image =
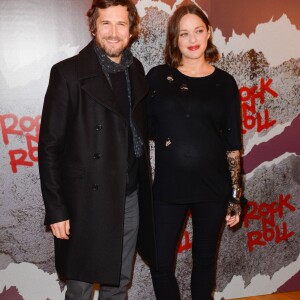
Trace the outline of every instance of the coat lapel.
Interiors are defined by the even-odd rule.
[[[106,77],[101,68],[93,48],[93,40],[79,53],[78,60],[78,76],[81,83],[81,88],[91,97],[97,102],[120,115],[122,117],[121,111]],[[141,64],[134,59],[134,61],[129,70],[131,86],[132,107],[133,111],[136,106],[145,96],[148,90],[148,86],[143,69]]]
[[[123,117],[121,113],[120,108],[117,102],[107,79],[101,68],[96,55],[93,48],[93,40],[79,53],[78,60],[78,76],[82,90],[83,90],[92,98],[97,102],[120,115],[122,117]]]

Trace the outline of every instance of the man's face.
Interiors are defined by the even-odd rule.
[[[95,37],[96,41],[100,47],[104,50],[108,57],[114,62],[119,63],[121,59],[122,54],[128,45],[131,36],[129,30],[129,18],[127,8],[128,7],[119,5],[117,6],[112,6],[108,8],[104,9],[99,9],[99,16],[96,21],[96,30]]]

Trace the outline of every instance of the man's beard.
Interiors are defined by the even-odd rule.
[[[107,45],[107,43],[105,42],[98,42],[98,45],[101,47],[108,57],[119,57],[124,51],[127,48],[128,44],[125,45],[125,48],[122,44],[115,47],[114,45]],[[106,37],[104,40],[104,41],[108,39],[112,40],[121,41],[121,39],[114,37]]]

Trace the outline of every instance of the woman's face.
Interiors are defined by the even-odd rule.
[[[182,55],[182,59],[181,64],[188,60],[206,59],[205,58],[204,54],[207,47],[207,42],[209,38],[210,34],[205,24],[200,17],[194,14],[186,14],[181,18],[179,25],[179,29],[178,46]]]

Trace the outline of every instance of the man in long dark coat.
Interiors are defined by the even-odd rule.
[[[154,252],[149,162],[147,149],[146,112],[144,99],[148,89],[142,65],[130,52],[129,46],[137,36],[138,15],[134,4],[129,0],[94,0],[88,14],[93,40],[77,55],[53,66],[45,98],[42,116],[39,145],[39,165],[42,191],[46,212],[45,224],[50,226],[55,237],[55,254],[57,271],[65,277],[67,285],[66,299],[91,299],[92,283],[101,283],[99,299],[125,300],[132,272],[133,260],[137,240],[138,248],[143,257],[151,261]]]

